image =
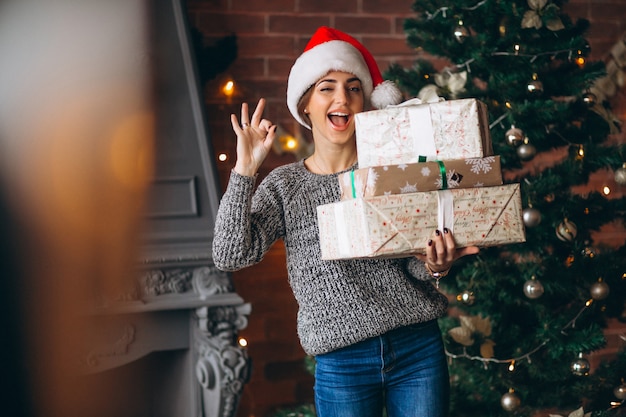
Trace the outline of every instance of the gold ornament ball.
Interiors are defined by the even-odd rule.
[[[556,235],[559,240],[566,242],[570,242],[574,240],[577,234],[577,226],[572,222],[566,219],[558,225],[556,229]]]
[[[501,398],[501,404],[502,408],[506,411],[515,411],[521,404],[521,399],[513,392],[511,391],[504,394]]]
[[[511,146],[516,147],[522,144],[524,138],[524,134],[522,130],[513,126],[511,126],[511,128],[505,132],[505,137],[507,144]]]
[[[621,385],[615,388],[613,392],[614,392],[615,397],[621,400],[626,400],[626,384],[621,384]]]
[[[622,186],[626,186],[626,163],[624,163],[623,166],[615,170],[614,175],[614,179],[617,184]]]
[[[590,290],[590,294],[592,299],[598,301],[602,300],[608,297],[610,290],[609,286],[603,281],[599,281],[591,285]]]
[[[570,364],[570,369],[573,374],[577,376],[588,376],[591,368],[590,363],[580,354],[578,358]]]
[[[540,297],[544,294],[544,288],[542,284],[539,280],[533,278],[526,281],[524,285],[523,290],[524,294],[530,299],[536,299]]]

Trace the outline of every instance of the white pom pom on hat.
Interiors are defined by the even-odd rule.
[[[305,127],[311,128],[307,122],[300,117],[297,109],[298,103],[304,93],[322,77],[332,71],[338,71],[347,72],[355,75],[360,79],[365,97],[375,109],[381,109],[389,105],[397,104],[402,101],[402,94],[393,81],[384,80],[373,56],[359,41],[345,33],[333,28],[321,26],[313,35],[306,46],[304,51],[296,61],[290,71],[287,90],[287,104],[290,111],[296,120]]]

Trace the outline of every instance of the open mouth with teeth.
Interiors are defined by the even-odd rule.
[[[333,113],[329,113],[328,117],[332,124],[339,127],[343,127],[347,125],[349,121],[350,117],[349,114],[345,113],[337,112],[331,112]]]

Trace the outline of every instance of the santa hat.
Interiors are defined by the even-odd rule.
[[[306,46],[304,51],[293,65],[289,75],[287,91],[287,102],[289,110],[299,123],[310,129],[309,124],[299,116],[297,108],[298,103],[304,93],[322,77],[332,71],[340,71],[353,74],[358,77],[361,82],[365,97],[375,109],[381,109],[389,105],[401,103],[402,94],[398,88],[393,82],[384,80],[372,54],[358,41],[349,35],[333,28],[322,26],[314,34]]]

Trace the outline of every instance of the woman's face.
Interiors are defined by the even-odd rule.
[[[325,142],[341,144],[353,139],[355,130],[354,115],[364,109],[364,97],[360,80],[352,74],[334,71],[321,78],[312,88],[312,93],[306,109],[311,122],[312,132],[317,146]]]

